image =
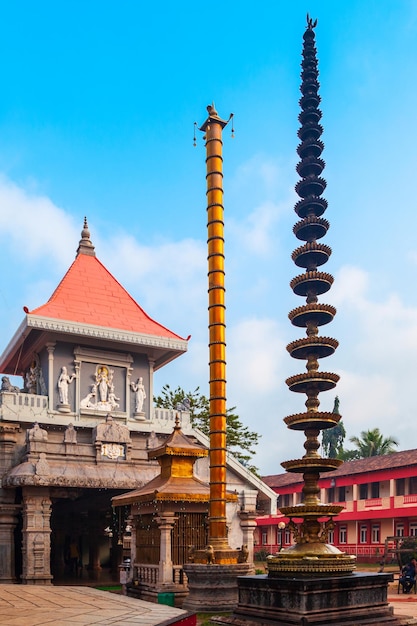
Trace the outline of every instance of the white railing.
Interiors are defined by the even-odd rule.
[[[149,585],[157,585],[159,581],[159,565],[152,565],[135,563],[133,567],[133,579],[141,583]],[[172,572],[172,581],[174,584],[187,586],[188,582],[188,579],[183,569],[182,565],[174,565]]]
[[[42,418],[46,417],[48,408],[48,397],[42,395],[23,393],[15,393],[2,391],[0,394],[0,412],[1,418],[6,420],[27,421],[43,421]]]
[[[182,565],[174,565],[173,568],[173,581],[175,584],[187,586],[188,582],[188,578],[186,574],[183,569]]]
[[[159,580],[159,565],[134,564],[134,579],[138,580],[140,583],[144,583],[152,585],[156,585]]]

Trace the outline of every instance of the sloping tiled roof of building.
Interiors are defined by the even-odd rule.
[[[332,478],[367,473],[389,469],[398,468],[413,465],[417,465],[417,449],[397,452],[386,455],[373,456],[368,458],[345,462],[336,470],[321,475],[321,477]],[[265,476],[261,478],[267,485],[274,489],[280,487],[301,483],[302,479],[300,474],[285,473]]]
[[[183,340],[183,339],[149,317],[130,295],[95,256],[94,247],[90,242],[88,228],[85,221],[83,232],[76,258],[52,295],[46,303],[31,311],[29,314],[50,318],[144,334]]]

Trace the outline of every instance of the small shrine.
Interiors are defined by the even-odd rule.
[[[188,593],[187,580],[182,568],[183,564],[192,558],[195,550],[206,549],[209,494],[209,485],[194,475],[194,466],[197,459],[209,456],[207,448],[183,434],[177,415],[173,432],[164,444],[148,449],[148,458],[157,460],[160,466],[160,474],[142,488],[113,498],[112,503],[115,508],[130,505],[129,523],[131,527],[131,579],[128,586],[128,594],[147,600],[156,601],[161,593],[174,594],[176,606],[181,606],[183,599]],[[236,494],[230,494],[230,499],[236,501]]]

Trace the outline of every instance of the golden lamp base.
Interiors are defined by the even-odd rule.
[[[281,551],[275,555],[267,557],[267,564],[268,576],[275,577],[292,575],[303,576],[316,576],[342,574],[348,574],[353,572],[356,568],[356,557],[342,552],[333,546],[325,543],[314,543],[312,544],[297,544]]]

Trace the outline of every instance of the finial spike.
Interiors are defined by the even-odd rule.
[[[83,228],[81,234],[81,239],[78,247],[76,257],[80,254],[85,254],[91,256],[95,256],[95,252],[94,247],[90,239],[90,232],[88,226],[87,217],[84,218]]]

